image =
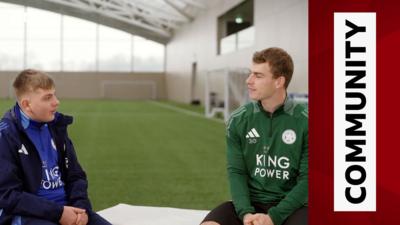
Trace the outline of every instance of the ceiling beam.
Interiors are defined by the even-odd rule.
[[[142,36],[148,39],[163,43],[167,43],[172,37],[172,32],[180,27],[184,24],[193,21],[197,10],[201,10],[207,8],[203,0],[160,0],[156,1],[136,0],[0,0],[1,1],[47,10],[67,15],[76,17],[122,30],[132,34]]]
[[[95,10],[90,4],[75,0],[70,1],[62,0],[1,0],[1,1],[37,8],[46,10],[71,16],[80,18],[111,27],[122,30],[126,32],[146,38],[161,43],[166,44],[170,40],[172,36],[171,32],[150,25],[137,19],[114,15],[101,9]]]
[[[194,18],[190,15],[186,13],[173,2],[169,0],[164,0],[164,2],[177,12],[186,18],[190,21],[193,21]]]
[[[186,3],[187,4],[192,6],[203,10],[207,8],[207,7],[204,3],[203,1],[203,3],[199,1],[193,0],[179,0]]]

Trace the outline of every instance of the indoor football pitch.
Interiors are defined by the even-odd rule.
[[[87,173],[89,182],[89,194],[95,210],[99,210],[113,206],[119,203],[146,206],[162,206],[193,209],[213,209],[217,204],[230,199],[226,172],[225,141],[225,126],[222,120],[204,118],[201,107],[167,102],[143,101],[87,100],[61,100],[59,111],[74,117],[74,122],[69,128],[69,134],[74,144],[80,163]],[[0,110],[2,114],[16,102],[10,100],[0,100]]]

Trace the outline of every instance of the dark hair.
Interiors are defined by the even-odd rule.
[[[281,76],[285,77],[285,88],[287,88],[291,80],[293,73],[294,67],[292,59],[290,55],[284,50],[280,48],[274,47],[266,49],[265,49],[261,51],[255,52],[253,56],[253,62],[257,64],[265,63],[268,62],[271,68],[271,71],[275,79]]]

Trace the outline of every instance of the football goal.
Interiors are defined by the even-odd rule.
[[[249,74],[250,70],[247,68],[240,68],[232,69],[227,68],[223,69],[208,71],[206,75],[205,86],[205,113],[206,117],[212,117],[221,116],[225,120],[229,119],[229,115],[237,108],[242,105],[250,101],[248,94],[247,87],[245,82]]]

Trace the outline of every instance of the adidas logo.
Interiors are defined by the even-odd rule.
[[[253,128],[247,133],[246,138],[259,138],[260,136],[256,130],[257,129]]]
[[[21,149],[18,150],[19,153],[23,154],[28,155],[28,152],[23,144],[22,143]]]

